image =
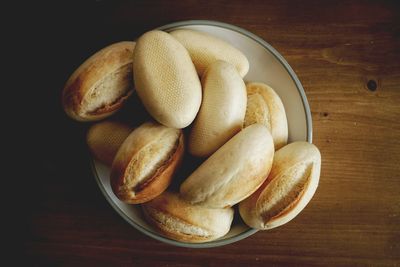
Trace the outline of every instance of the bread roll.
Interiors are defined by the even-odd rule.
[[[183,134],[181,130],[166,127],[157,123],[144,123],[130,134],[123,143],[119,149],[112,164],[111,171],[111,184],[113,191],[118,198],[124,202],[133,204],[146,202],[154,198],[163,192],[167,188],[171,181],[173,175],[182,159],[184,148]]]
[[[319,150],[313,145],[306,142],[294,142],[282,148],[275,153],[272,169],[267,179],[259,189],[248,198],[239,204],[239,208],[240,214],[246,224],[253,228],[265,230],[277,227],[288,222],[300,213],[312,198],[318,185],[321,165],[321,156]]]
[[[187,29],[181,29],[170,32],[170,34],[180,42],[188,50],[194,64],[199,75],[202,76],[207,67],[216,60],[222,60],[228,62],[234,66],[235,66],[242,78],[248,73],[249,67],[249,63],[247,58],[242,52],[223,40],[206,33]]]
[[[151,31],[142,35],[138,40],[135,50],[133,67],[135,84],[138,95],[148,111],[158,122],[169,127],[176,128],[183,128],[189,125],[194,119],[200,107],[202,94],[200,81],[198,77],[194,66],[186,49],[175,39],[167,33],[160,31]]]
[[[189,152],[193,155],[201,157],[208,156],[213,153],[233,136],[242,129],[246,108],[246,104],[247,98],[245,85],[242,79],[234,67],[230,63],[218,60],[211,64],[202,77],[203,99],[200,110],[194,122],[189,139]]]
[[[274,152],[274,147],[272,137],[266,127],[260,124],[253,124],[240,132],[231,139],[213,154],[203,163],[181,184],[180,191],[183,198],[193,204],[199,204],[213,208],[219,208],[230,207],[234,205],[250,195],[262,184],[268,175],[271,168]]]
[[[132,58],[135,42],[124,41],[107,46],[90,57],[74,72],[68,80],[63,90],[62,97],[62,101],[63,107],[68,116],[79,121],[93,121],[102,119],[111,115],[121,108],[124,102],[131,94],[133,90],[132,63]]]
[[[111,121],[107,120],[105,121],[99,122],[92,125],[89,129],[87,133],[87,144],[91,153],[96,159],[109,166],[111,166],[113,160],[119,148],[123,142],[133,130],[133,127],[130,126],[121,122]]]
[[[282,102],[280,98],[272,88],[265,84],[261,83],[249,83],[246,85],[248,101],[247,99],[247,106],[246,115],[244,121],[244,128],[255,123],[260,123],[265,125],[271,132],[274,142],[276,150],[287,144],[288,134],[288,125],[285,110]]]
[[[142,206],[146,219],[162,234],[172,239],[183,242],[196,243],[211,241],[221,237],[228,233],[233,219],[234,212],[232,208],[222,209],[211,209],[200,206],[190,204],[182,200],[177,194],[166,191],[151,201],[143,204]]]

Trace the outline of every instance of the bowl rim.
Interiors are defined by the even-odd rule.
[[[288,63],[278,51],[274,49],[271,45],[261,38],[250,32],[244,29],[234,25],[222,22],[210,20],[186,20],[167,24],[156,28],[158,30],[170,30],[174,28],[185,26],[198,25],[214,26],[234,31],[254,40],[271,53],[285,68],[294,82],[302,100],[304,110],[306,115],[307,141],[312,144],[312,119],[309,105],[303,86],[295,73]],[[136,229],[142,233],[157,240],[171,245],[190,248],[208,248],[226,245],[242,240],[259,231],[251,228],[231,238],[212,241],[204,243],[187,243],[174,240],[155,234],[138,224],[125,214],[125,212],[111,199],[103,186],[95,165],[94,159],[90,156],[90,165],[96,179],[95,179],[101,191],[107,200],[108,202],[121,217]]]

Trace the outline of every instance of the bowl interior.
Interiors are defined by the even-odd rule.
[[[282,100],[285,108],[288,121],[289,133],[289,142],[302,140],[311,142],[311,117],[308,104],[302,87],[293,71],[280,54],[268,44],[258,37],[242,29],[235,26],[217,22],[207,21],[185,21],[171,24],[158,28],[167,31],[171,31],[179,28],[183,28],[206,32],[230,43],[244,53],[247,57],[250,63],[250,69],[244,80],[249,81],[263,82],[269,85],[275,90]],[[160,241],[179,246],[190,247],[213,247],[228,244],[242,239],[256,232],[256,230],[249,228],[240,220],[240,216],[236,215],[230,231],[227,235],[218,240],[210,242],[198,244],[183,243],[166,238],[158,234],[144,219],[142,215],[140,205],[129,205],[119,201],[112,192],[109,180],[109,175],[110,171],[108,167],[93,159],[93,169],[95,176],[100,188],[111,205],[123,218],[138,230]]]

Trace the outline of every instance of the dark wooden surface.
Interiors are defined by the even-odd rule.
[[[33,165],[30,177],[25,177],[23,189],[25,207],[17,246],[28,266],[300,266],[400,266],[400,25],[400,8],[396,1],[195,1],[186,1],[148,1],[114,2],[98,1],[76,4],[72,3],[26,8],[20,16],[26,16],[23,47],[32,57],[26,66],[33,75],[28,77],[30,86],[24,89],[35,93],[36,99],[31,111],[34,127],[30,127],[32,149],[28,155]],[[65,116],[60,105],[60,94],[64,83],[73,70],[87,57],[102,47],[115,41],[133,39],[148,30],[167,23],[188,19],[206,19],[222,21],[242,27],[265,39],[284,56],[297,74],[305,89],[312,110],[314,142],[321,150],[323,160],[320,185],[312,201],[296,219],[282,227],[270,231],[260,232],[242,241],[222,247],[209,249],[187,249],[170,246],[148,238],[126,223],[109,205],[99,190],[89,167],[84,140],[86,126],[72,121]]]

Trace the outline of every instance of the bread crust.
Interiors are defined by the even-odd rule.
[[[178,194],[166,191],[156,198],[149,202],[142,204],[142,208],[145,215],[146,220],[155,227],[158,232],[172,239],[183,242],[195,243],[199,243],[211,241],[221,237],[228,233],[233,219],[234,212],[232,208],[224,209],[211,209],[196,205],[192,205],[180,198]]]
[[[121,146],[117,153],[112,164],[110,178],[112,188],[115,195],[122,201],[126,203],[133,204],[143,203],[152,199],[161,194],[170,184],[174,174],[182,161],[184,150],[184,137],[182,131],[166,127],[157,123],[144,123],[130,134]]]
[[[202,76],[207,68],[216,60],[222,60],[234,65],[242,78],[249,72],[249,62],[245,55],[239,50],[227,42],[219,38],[207,33],[188,29],[178,29],[169,33],[180,42],[188,51],[199,75]]]
[[[242,129],[246,108],[246,104],[247,98],[245,85],[241,77],[234,66],[224,61],[217,60],[209,66],[202,78],[203,94],[203,99],[200,110],[193,124],[189,138],[189,151],[193,156],[204,157],[209,156],[225,143],[233,136]]]
[[[260,124],[253,124],[240,132],[233,137],[213,154],[194,171],[180,186],[180,192],[183,198],[193,204],[198,204],[213,208],[218,208],[231,207],[244,199],[253,193],[264,181],[267,177],[271,168],[274,152],[274,147],[272,137],[266,127]]]
[[[288,126],[286,114],[284,106],[278,94],[269,86],[263,83],[253,82],[246,84],[247,95],[248,99],[245,119],[244,120],[244,128],[254,123],[260,123],[265,125],[271,132],[274,142],[276,150],[287,144],[288,136]]]
[[[144,34],[138,39],[135,49],[133,67],[134,77],[136,90],[145,107],[155,120],[166,126],[179,129],[184,128],[193,122],[200,107],[202,96],[200,81],[194,66],[186,49],[175,39],[167,33],[162,31],[151,31]]]
[[[319,150],[314,145],[302,141],[298,141],[285,146],[276,152],[272,168],[270,173],[267,179],[257,191],[239,204],[240,215],[247,225],[254,228],[264,230],[274,228],[289,222],[301,212],[309,202],[313,196],[318,186],[321,164],[321,156]]]
[[[133,90],[132,65],[135,42],[125,41],[112,44],[102,49],[90,57],[76,69],[65,84],[62,95],[62,104],[65,111],[68,116],[78,121],[96,121],[107,117],[111,115],[121,108],[126,99],[132,94]],[[92,107],[93,99],[99,92],[95,92],[97,86],[101,86],[107,77],[111,83],[114,81],[121,81],[118,83],[114,83],[112,88],[115,94],[119,94],[117,99],[107,99],[112,96],[105,95],[105,92],[100,92],[104,98],[103,102],[100,106]],[[127,86],[126,82],[131,84],[128,89],[120,87]]]

